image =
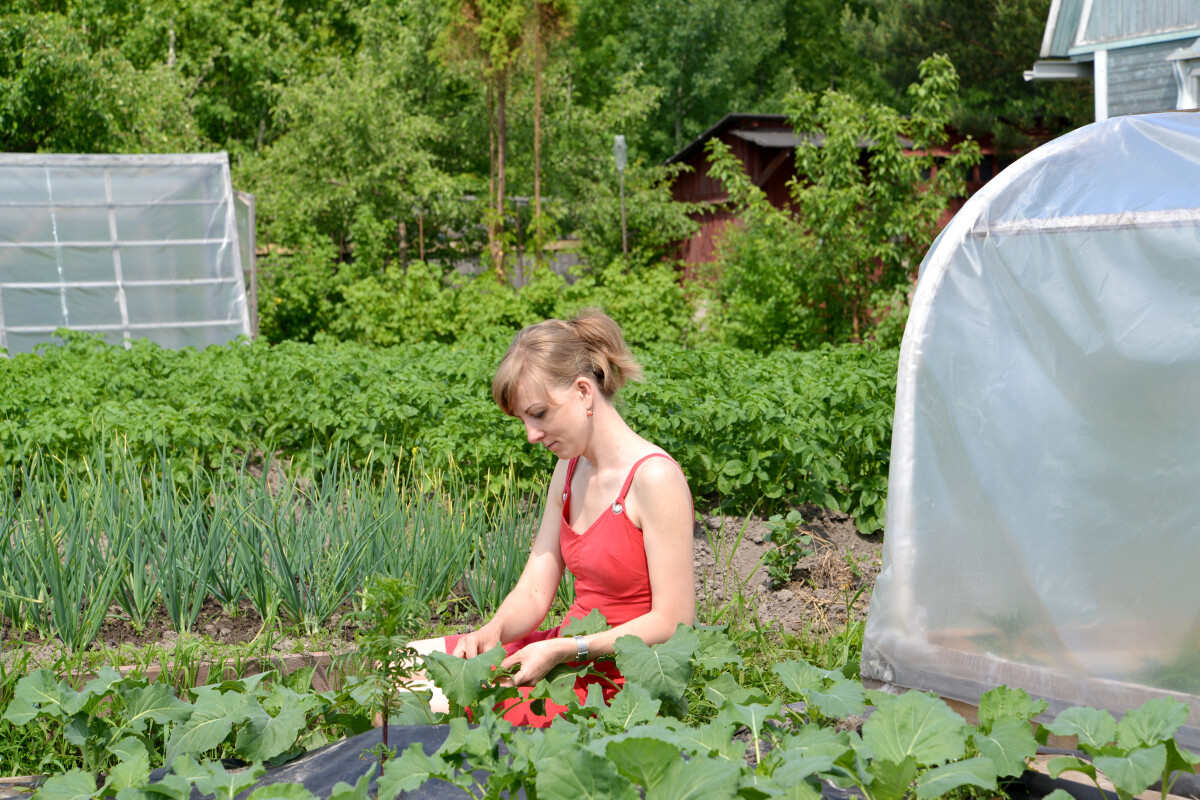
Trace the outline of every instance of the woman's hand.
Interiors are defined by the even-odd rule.
[[[495,648],[500,642],[500,633],[487,624],[478,629],[461,636],[455,646],[451,655],[469,659]]]
[[[576,654],[576,646],[572,639],[555,638],[532,643],[523,648],[507,658],[502,662],[501,667],[506,669],[519,663],[520,667],[510,678],[499,681],[502,685],[533,686],[555,666],[571,659]]]

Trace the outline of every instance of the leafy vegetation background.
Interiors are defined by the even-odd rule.
[[[692,229],[688,205],[672,202],[664,159],[729,112],[788,112],[807,130],[837,132],[856,114],[914,114],[1017,150],[1088,120],[1087,86],[1025,83],[1019,72],[1035,58],[1050,0],[904,0],[759,0],[734,4],[711,0],[12,0],[0,21],[0,150],[67,152],[170,152],[223,149],[230,153],[236,185],[257,195],[262,333],[269,341],[311,340],[321,332],[372,345],[472,337],[480,322],[513,325],[562,307],[563,284],[542,283],[539,297],[519,300],[509,282],[492,280],[470,289],[454,268],[480,260],[519,285],[543,269],[549,241],[576,240],[580,274],[606,306],[630,291],[628,277],[660,280],[653,272]],[[879,324],[894,342],[906,283],[927,243],[901,209],[886,210],[868,225],[836,213],[820,236],[821,256],[771,225],[754,224],[715,270],[733,278],[645,305],[669,311],[656,336],[691,343],[713,340],[766,350],[870,338]],[[631,256],[622,258],[617,177],[611,154],[614,134],[626,135],[631,155],[625,178]],[[922,61],[936,52],[947,55],[934,114],[922,109],[933,89],[911,94]],[[873,275],[877,257],[897,274],[844,298],[829,288],[850,274]],[[877,171],[888,159],[875,157],[870,186],[903,186],[912,170]],[[847,189],[816,160],[800,170],[820,188]],[[880,247],[905,237],[909,251],[881,255]],[[763,315],[754,308],[781,288],[784,292]],[[798,320],[799,333],[779,334],[779,323]]]
[[[502,415],[490,398],[490,377],[506,343],[497,340],[472,347],[427,343],[376,349],[325,337],[315,343],[240,343],[198,351],[167,351],[143,340],[127,351],[72,333],[64,346],[0,361],[0,384],[10,388],[0,399],[0,456],[10,470],[41,452],[77,465],[114,446],[147,464],[190,456],[196,469],[237,472],[244,454],[278,453],[303,472],[326,470],[341,458],[357,464],[419,460],[432,464],[456,463],[469,481],[481,485],[513,468],[521,488],[536,488],[551,465],[549,453],[527,447],[518,422]],[[646,369],[646,382],[629,386],[623,396],[627,420],[678,458],[698,496],[733,509],[766,511],[788,502],[813,502],[854,513],[864,531],[881,527],[894,393],[896,351],[853,345],[807,352],[779,351],[765,357],[727,346],[690,349],[659,343],[639,350]]]

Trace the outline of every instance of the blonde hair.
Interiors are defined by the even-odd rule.
[[[516,335],[498,367],[492,383],[493,400],[507,415],[514,416],[513,406],[517,384],[523,377],[536,373],[549,384],[567,387],[581,375],[593,378],[604,396],[609,400],[630,380],[641,380],[642,369],[626,345],[619,325],[599,309],[589,307],[568,321],[552,319],[527,327]]]

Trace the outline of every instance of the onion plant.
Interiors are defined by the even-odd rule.
[[[288,482],[276,498],[272,515],[265,529],[269,557],[282,611],[307,634],[315,633],[363,583],[367,568],[367,556],[372,537],[387,520],[371,514],[371,504],[364,501],[359,478],[343,461],[337,469],[327,470],[312,492],[300,492],[294,483]]]
[[[510,474],[509,479],[500,481],[493,491],[494,498],[493,505],[485,520],[485,529],[478,535],[472,564],[466,575],[466,587],[473,602],[481,615],[490,616],[516,584],[526,562],[540,523],[537,503],[530,503],[514,489],[515,482]]]
[[[450,594],[466,572],[471,553],[483,530],[483,516],[480,504],[471,502],[457,473],[423,473],[413,469],[404,477],[396,470],[390,470],[382,476],[371,499],[375,515],[384,522],[376,531],[372,544],[371,565],[373,573],[401,581],[411,587],[415,602],[427,607]]]
[[[115,600],[128,617],[134,630],[140,634],[159,601],[159,573],[155,566],[158,560],[159,544],[148,533],[150,510],[141,479],[136,466],[130,459],[109,460],[101,449],[89,471],[100,495],[98,506],[103,515],[102,528],[106,533],[110,548],[123,553],[124,558],[109,565],[109,569],[122,573],[116,587]]]
[[[198,476],[193,477],[189,492],[183,493],[176,484],[173,471],[168,463],[164,468],[152,497],[151,536],[161,538],[161,547],[154,551],[157,558],[155,565],[162,599],[175,630],[180,633],[190,631],[209,592],[205,579],[207,572],[204,568],[210,557],[207,507]]]
[[[95,488],[81,485],[82,480],[65,468],[36,477],[26,475],[21,500],[23,521],[18,531],[18,558],[26,559],[39,583],[39,615],[42,629],[58,636],[69,650],[76,651],[94,639],[105,619],[122,575],[120,570],[107,568],[110,561],[124,559],[123,544],[104,546],[104,535],[96,511]]]

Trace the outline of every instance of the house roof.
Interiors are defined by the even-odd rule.
[[[1115,49],[1200,36],[1200,4],[1193,0],[1052,0],[1040,52],[1040,58],[1070,58],[1086,61],[1097,50]]]

